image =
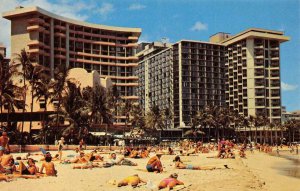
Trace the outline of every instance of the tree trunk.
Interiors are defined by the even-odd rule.
[[[23,118],[21,128],[21,144],[23,144],[23,139],[24,123],[25,119],[24,116],[26,115],[24,115],[26,108],[26,91],[27,93],[26,89],[25,76],[24,74],[23,79],[23,86],[24,90],[22,91],[24,91],[23,96],[24,100],[23,103],[23,105],[24,103],[22,112]]]
[[[209,125],[209,127],[208,140],[209,143],[210,141],[210,136],[211,130]]]
[[[33,93],[33,89],[31,91],[31,98],[32,98],[30,111],[30,115],[29,120],[30,118],[29,134],[29,140],[30,144],[32,140],[31,136],[32,136],[31,132],[32,126],[32,120],[33,106],[34,102],[33,104],[34,100],[33,101],[34,98]],[[30,87],[32,88],[34,87]]]
[[[271,139],[271,145],[273,145],[273,131],[271,127],[270,131]]]
[[[257,124],[255,127],[255,144],[257,144]]]

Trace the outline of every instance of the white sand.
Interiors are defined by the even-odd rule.
[[[285,190],[290,191],[299,190],[300,183],[299,179],[289,177],[279,174],[276,170],[272,169],[272,164],[274,164],[279,160],[286,160],[258,153],[254,154],[247,153],[249,159],[224,159],[206,158],[209,156],[215,156],[217,153],[201,154],[198,156],[184,156],[180,158],[184,161],[191,161],[186,163],[203,166],[214,166],[220,167],[226,163],[231,169],[220,169],[208,171],[198,170],[184,170],[174,169],[172,160],[175,156],[162,155],[162,162],[167,172],[161,174],[149,173],[144,170],[148,159],[130,159],[138,163],[138,167],[122,166],[114,166],[110,168],[79,169],[73,170],[71,164],[55,164],[58,171],[58,177],[45,177],[38,179],[17,179],[9,183],[1,182],[1,190],[10,191],[47,191],[51,190],[56,191],[83,191],[81,190],[90,191],[143,190],[150,190],[143,186],[134,189],[129,186],[119,188],[108,183],[111,180],[119,181],[126,177],[137,173],[142,179],[151,180],[154,184],[158,185],[160,181],[175,172],[179,175],[178,179],[191,186],[181,190],[200,191],[248,191],[255,190],[262,191]],[[72,151],[64,151],[64,156],[75,153]],[[40,162],[36,165],[41,166]],[[19,156],[17,153],[15,156]]]

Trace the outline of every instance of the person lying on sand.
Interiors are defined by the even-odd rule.
[[[0,157],[0,163],[3,167],[8,165],[10,160],[14,157],[11,155],[9,150],[5,150],[4,153],[4,155]]]
[[[106,164],[104,164],[89,162],[86,163],[82,165],[73,166],[73,169],[90,169],[95,168],[110,167]]]
[[[141,158],[145,158],[149,157],[149,152],[146,147],[145,147],[141,149],[141,155],[140,153],[141,157]]]
[[[110,157],[110,161],[107,162],[110,163],[114,165],[124,165],[133,166],[137,166],[137,163],[135,163],[129,160],[124,158],[124,157],[117,158],[116,153],[111,153]]]
[[[158,186],[159,189],[167,188],[168,187],[169,189],[173,189],[176,185],[183,185],[184,183],[178,180],[177,179],[178,175],[175,173],[171,174],[168,178],[163,179]]]
[[[228,165],[223,165],[222,167],[210,166],[196,166],[188,164],[185,164],[181,161],[180,156],[176,156],[174,160],[175,164],[175,168],[179,169],[183,169],[200,170],[206,170],[223,169],[229,169]]]
[[[203,167],[191,165],[192,164],[185,164],[181,161],[180,156],[176,156],[174,160],[175,164],[175,168],[180,169],[184,169],[199,170],[212,170],[217,168],[213,166],[209,167],[208,166],[206,167],[203,166]]]
[[[35,164],[35,161],[31,158],[30,159],[29,157],[27,162],[28,166],[26,167],[24,163],[22,161],[18,161],[19,165],[19,171],[21,175],[34,175],[38,173],[39,171],[38,172],[38,168]]]
[[[16,172],[16,167],[14,163],[14,159],[13,158],[9,158],[9,159],[6,164],[7,165],[4,165],[0,164],[0,173],[9,174],[14,174],[12,173]]]
[[[3,174],[0,174],[0,182],[3,181],[4,181],[8,182],[12,180],[11,177],[8,176]]]
[[[52,159],[51,154],[47,154],[45,158],[45,162],[43,162],[40,172],[42,175],[44,167],[45,169],[45,174],[48,176],[55,176],[57,175],[57,171],[55,169],[54,163],[50,161],[52,161]]]
[[[145,183],[147,182],[143,180],[137,175],[139,174],[134,174],[136,175],[130,176],[124,179],[118,183],[118,187],[120,187],[130,185],[133,187],[137,187],[139,183]]]
[[[163,169],[162,164],[160,160],[160,159],[162,155],[162,154],[163,153],[160,152],[156,153],[156,155],[149,159],[148,164],[147,162],[146,168],[148,172],[159,172],[157,173],[163,172]]]

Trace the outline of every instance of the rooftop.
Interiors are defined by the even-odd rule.
[[[290,40],[290,37],[286,36],[284,36],[284,32],[281,31],[269,30],[257,28],[250,28],[237,34],[222,41],[221,43],[225,45],[227,45],[236,41],[238,41],[247,38],[254,37],[258,37],[270,39],[278,40],[282,43]]]
[[[72,19],[57,15],[53,13],[47,11],[39,7],[35,6],[31,7],[27,7],[23,8],[24,7],[18,7],[14,10],[2,13],[2,17],[7,19],[10,20],[16,17],[18,17],[26,15],[32,13],[39,13],[46,16],[72,24],[79,25],[92,28],[100,29],[117,31],[122,32],[132,32],[139,36],[141,33],[141,28],[135,28],[121,27],[109,26],[97,24],[89,23]]]

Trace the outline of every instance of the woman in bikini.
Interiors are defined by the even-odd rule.
[[[180,169],[184,169],[199,170],[212,170],[217,168],[213,166],[211,167],[204,167],[196,166],[189,164],[185,164],[181,161],[180,156],[176,156],[174,160],[175,164],[175,168]]]
[[[124,179],[118,183],[118,187],[120,187],[130,185],[133,187],[137,187],[139,183],[145,183],[147,182],[143,180],[137,175],[139,174],[134,174],[136,175],[130,176]]]
[[[163,179],[158,186],[159,189],[161,189],[169,187],[169,189],[173,189],[176,185],[183,185],[184,183],[178,180],[177,179],[178,175],[175,173],[173,174],[172,174],[167,178]]]

